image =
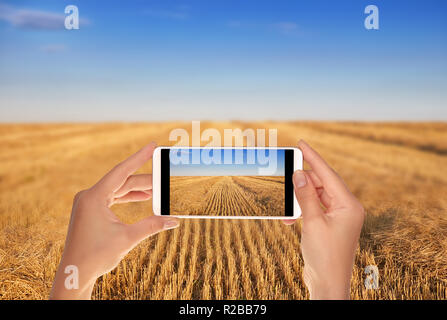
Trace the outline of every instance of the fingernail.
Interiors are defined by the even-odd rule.
[[[164,223],[164,229],[166,230],[173,229],[179,226],[179,222],[178,219],[167,219]]]
[[[307,185],[307,179],[304,173],[305,172],[300,171],[296,171],[293,176],[293,181],[296,188],[301,188]]]

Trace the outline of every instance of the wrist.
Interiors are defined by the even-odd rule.
[[[346,300],[350,299],[350,286],[351,274],[346,274],[338,272],[324,273],[323,275],[329,275],[329,277],[325,276],[321,277],[322,272],[314,272],[312,268],[306,266],[304,267],[303,278],[304,282],[306,285],[310,295],[310,299],[315,300]]]
[[[350,300],[350,281],[338,283],[334,281],[329,280],[327,281],[310,281],[307,286],[310,294],[310,299],[315,300]]]
[[[73,300],[79,299],[82,300],[86,300],[91,299],[91,295],[95,283],[98,277],[87,271],[87,268],[70,263],[62,259],[62,260],[58,268],[50,295],[50,299]]]

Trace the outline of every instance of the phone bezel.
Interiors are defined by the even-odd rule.
[[[193,218],[206,219],[271,219],[281,220],[288,219],[298,219],[301,215],[301,209],[296,198],[295,192],[293,195],[293,216],[217,216],[195,215],[161,215],[161,149],[176,149],[180,148],[197,149],[255,149],[288,150],[294,150],[294,164],[293,171],[302,170],[303,166],[303,159],[301,150],[294,147],[200,147],[178,146],[169,147],[167,146],[159,146],[154,150],[152,163],[153,167],[152,171],[153,181],[153,210],[155,215],[169,217],[184,218],[189,219]]]

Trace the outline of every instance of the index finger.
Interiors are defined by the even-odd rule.
[[[140,168],[145,163],[152,158],[153,152],[156,147],[156,142],[152,142],[147,145],[131,156],[122,162],[117,165],[101,179],[100,184],[104,186],[109,192],[114,192],[118,190],[125,182],[127,178]]]
[[[349,194],[347,187],[341,178],[337,174],[326,162],[322,157],[303,140],[299,140],[298,144],[303,154],[304,159],[311,167],[313,171],[321,181],[325,190],[331,195],[336,195],[340,196]]]

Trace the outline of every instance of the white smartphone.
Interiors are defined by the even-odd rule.
[[[295,219],[301,216],[301,211],[294,193],[292,177],[294,171],[303,168],[302,152],[298,148],[279,147],[181,147],[158,147],[154,150],[153,159],[153,209],[155,215],[184,218],[277,219]]]

